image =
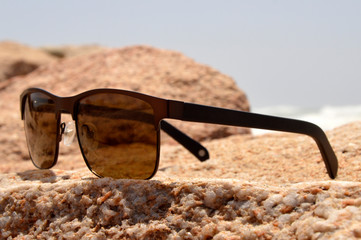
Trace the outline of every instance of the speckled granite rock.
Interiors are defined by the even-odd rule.
[[[37,171],[24,173],[1,175],[0,202],[0,221],[1,237],[25,238],[57,238],[76,239],[97,237],[97,239],[119,238],[142,239],[308,239],[349,239],[361,237],[361,183],[329,181],[278,186],[271,186],[234,180],[200,179],[187,180],[171,179],[162,179],[147,181],[115,180],[107,179],[92,179],[78,173],[43,171]]]
[[[203,163],[197,161],[181,147],[165,145],[163,149],[159,171],[153,180],[145,181],[102,179],[97,179],[85,168],[80,166],[76,171],[58,170],[73,160],[60,155],[59,163],[54,170],[35,170],[30,164],[26,167],[18,166],[18,173],[0,174],[0,226],[2,239],[8,236],[20,239],[27,236],[29,239],[38,238],[62,237],[72,239],[97,237],[99,239],[116,238],[141,239],[332,239],[356,239],[361,237],[361,122],[355,122],[327,132],[339,161],[339,173],[336,180],[329,180],[319,152],[311,138],[292,134],[269,134],[262,136],[233,136],[204,143],[210,151],[211,159]]]

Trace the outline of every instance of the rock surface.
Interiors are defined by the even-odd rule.
[[[45,173],[43,178],[37,174],[40,179],[35,178],[29,173],[23,174],[12,179],[16,183],[13,187],[9,182],[7,188],[2,190],[0,204],[3,213],[0,218],[1,237],[16,237],[20,238],[25,236],[47,238],[53,237],[57,238],[62,237],[73,239],[98,237],[102,239],[115,238],[160,239],[173,239],[179,238],[198,239],[212,238],[219,239],[293,239],[327,239],[341,237],[345,239],[360,238],[361,196],[360,192],[361,184],[349,182],[330,182],[307,183],[278,187],[273,187],[233,180],[215,180],[205,179],[183,180],[170,179],[146,182],[142,181],[100,179],[74,179],[74,173],[64,172],[52,177]]]
[[[0,91],[0,107],[2,111],[0,118],[0,163],[12,161],[14,163],[22,159],[28,159],[26,144],[24,139],[23,124],[20,119],[19,96],[23,90],[29,87],[39,87],[61,96],[70,96],[93,88],[117,88],[133,90],[160,97],[242,110],[249,110],[249,105],[246,96],[236,85],[232,79],[209,67],[197,63],[193,60],[177,52],[141,46],[118,49],[103,50],[97,53],[64,59],[42,67],[26,76],[11,79],[10,84]],[[196,139],[218,138],[237,133],[249,133],[248,129],[235,128],[213,125],[184,123],[177,121],[172,121],[176,126]],[[62,150],[62,154],[78,156],[78,146],[74,147],[69,150]],[[64,115],[64,121],[71,120],[70,116]],[[165,141],[171,141],[164,134]],[[70,164],[69,169],[75,168]]]
[[[20,44],[14,42],[6,41],[2,41],[0,44],[0,83],[6,80],[15,76],[21,75],[25,75],[33,71],[40,66],[50,63],[55,61],[55,58],[44,52],[40,50],[36,49]]]
[[[319,153],[313,141],[307,137],[291,134],[269,134],[262,136],[232,136],[205,142],[206,147],[210,150],[211,159],[201,164],[181,147],[165,145],[162,153],[159,173],[150,181],[96,179],[87,169],[80,166],[76,171],[60,170],[59,165],[53,170],[37,170],[21,166],[17,173],[0,174],[0,226],[2,237],[32,238],[36,236],[41,238],[62,237],[73,239],[98,237],[98,239],[119,238],[142,239],[341,239],[357,239],[361,237],[361,122],[356,122],[327,132],[339,161],[339,174],[336,180],[329,180]],[[69,164],[70,159],[61,156],[58,163]]]

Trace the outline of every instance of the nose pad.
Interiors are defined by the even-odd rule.
[[[61,124],[63,140],[63,144],[66,146],[70,146],[73,141],[75,137],[75,133],[76,133],[74,121],[72,121],[70,122],[64,123],[64,122]]]

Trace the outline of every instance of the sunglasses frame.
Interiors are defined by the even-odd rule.
[[[76,128],[78,128],[77,117],[77,108],[79,101],[85,97],[101,93],[111,93],[124,95],[139,99],[151,105],[154,111],[154,126],[157,132],[157,153],[156,166],[152,175],[148,179],[152,178],[156,174],[159,165],[160,145],[160,129],[168,129],[175,139],[188,149],[193,149],[192,153],[196,156],[200,149],[206,149],[201,145],[177,129],[173,127],[168,123],[164,123],[164,119],[175,119],[184,121],[225,125],[230,126],[254,128],[286,132],[302,134],[312,137],[316,143],[320,151],[328,173],[329,177],[333,179],[337,176],[338,164],[337,158],[323,130],[315,124],[304,121],[279,117],[265,115],[247,112],[190,103],[175,100],[171,100],[155,97],[140,93],[126,90],[114,89],[106,89],[108,88],[90,90],[71,97],[62,97],[56,96],[42,89],[36,88],[28,88],[20,95],[21,119],[24,119],[24,113],[26,98],[30,93],[41,93],[46,95],[54,101],[55,105],[55,114],[58,121],[58,127],[56,152],[53,167],[57,162],[60,137],[60,117],[62,113],[67,113],[71,115],[76,124]],[[88,167],[95,175],[100,176],[93,172],[86,159],[84,154],[78,136],[78,142],[84,159]],[[209,158],[208,151],[206,157],[201,162]]]

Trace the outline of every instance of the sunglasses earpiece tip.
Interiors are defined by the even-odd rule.
[[[202,148],[200,150],[199,148],[198,155],[199,160],[203,162],[204,161],[208,160],[209,158],[209,154],[207,150],[208,149]]]

